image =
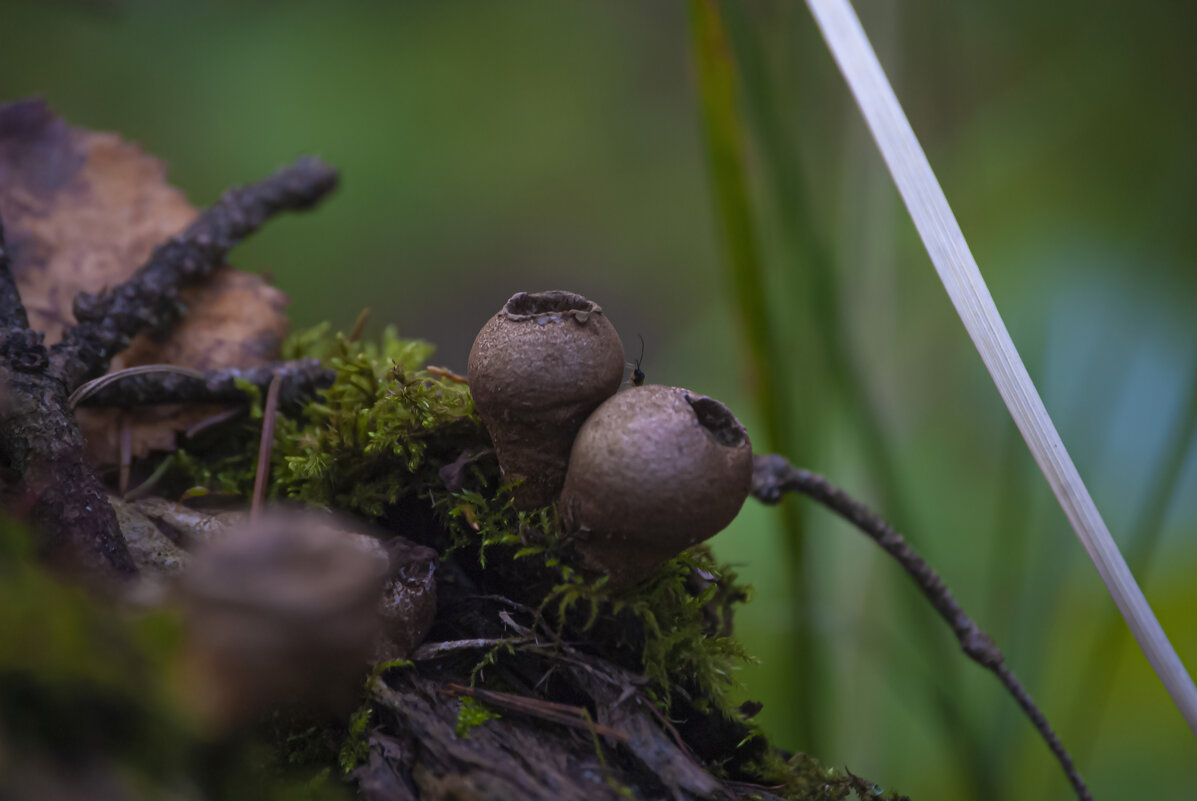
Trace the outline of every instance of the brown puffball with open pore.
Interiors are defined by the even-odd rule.
[[[579,428],[594,409],[619,389],[625,367],[622,342],[599,306],[578,294],[557,291],[515,294],[478,333],[468,359],[468,379],[476,408],[492,438],[506,483],[516,483],[513,492],[516,508],[528,509],[551,504],[561,491],[572,443]]]
[[[752,475],[752,449],[746,430],[722,403],[679,387],[648,385],[628,389],[604,402],[585,422],[575,440],[559,508],[562,520],[587,568],[609,574],[613,586],[627,586],[648,576],[658,564],[723,530],[737,514],[749,494]]]

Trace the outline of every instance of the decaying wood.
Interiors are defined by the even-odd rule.
[[[644,680],[629,671],[604,660],[574,652],[554,652],[547,643],[534,662],[547,671],[557,664],[558,693],[571,693],[594,706],[594,725],[588,730],[584,720],[576,715],[568,723],[531,711],[542,705],[567,706],[539,699],[530,682],[525,689],[524,713],[511,711],[512,702],[500,709],[501,717],[472,729],[465,738],[457,735],[458,706],[444,696],[462,694],[452,676],[468,680],[469,662],[395,671],[376,682],[371,695],[379,711],[380,726],[371,736],[371,760],[355,774],[365,799],[393,798],[369,793],[369,788],[412,785],[432,797],[447,784],[475,790],[473,797],[491,799],[619,799],[621,787],[637,787],[639,797],[682,799],[740,798],[728,785],[714,776],[665,731],[640,690]]]

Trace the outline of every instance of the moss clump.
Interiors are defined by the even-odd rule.
[[[455,733],[458,738],[467,738],[471,730],[491,720],[500,718],[501,714],[480,700],[466,695],[460,699]]]
[[[797,801],[841,801],[854,792],[858,798],[879,801],[910,801],[907,797],[883,788],[845,770],[821,766],[818,760],[806,754],[800,753],[787,758],[775,752],[769,752],[760,762],[752,766],[752,770],[761,777],[761,783],[779,789],[771,789],[772,794]]]
[[[285,358],[319,358],[336,373],[334,385],[304,407],[301,415],[277,417],[268,494],[272,499],[288,498],[376,517],[405,496],[437,483],[437,469],[458,455],[462,445],[486,443],[486,436],[475,413],[467,385],[421,369],[435,348],[427,342],[399,338],[392,327],[385,330],[379,342],[352,342],[324,325],[292,337],[284,347]],[[252,492],[261,410],[257,391],[251,393],[250,420],[233,432],[223,431],[211,447],[198,442],[181,451],[177,464],[186,481],[208,490],[245,496]]]
[[[437,483],[437,470],[449,459],[456,457],[463,443],[486,441],[466,385],[421,369],[435,348],[424,341],[400,339],[393,328],[385,329],[380,343],[354,343],[339,335],[330,340],[309,334],[293,342],[290,357],[319,355],[337,374],[333,386],[305,408],[303,421],[289,421],[277,430],[275,443],[285,467],[275,478],[275,490],[282,495],[377,517],[406,494]]]

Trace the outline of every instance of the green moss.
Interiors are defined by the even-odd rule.
[[[562,582],[553,587],[542,607],[554,607],[557,621],[566,621],[572,610],[580,609],[585,616],[580,629],[590,631],[602,615],[633,617],[642,633],[639,669],[650,682],[649,692],[666,712],[672,704],[673,688],[681,686],[694,696],[693,705],[701,712],[716,710],[730,717],[738,717],[738,711],[730,699],[738,668],[752,659],[735,638],[718,633],[718,620],[731,613],[731,605],[747,600],[752,589],[736,583],[735,572],[715,561],[709,549],[700,546],[684,552],[661,566],[649,579],[628,590],[612,593],[604,577],[588,578],[562,565]],[[706,586],[696,591],[693,582],[695,574],[708,577]]]
[[[373,721],[373,706],[367,702],[360,707],[350,716],[347,734],[339,750],[338,757],[338,763],[342,773],[347,774],[366,761],[369,754],[368,732]]]
[[[853,793],[859,798],[878,801],[910,801],[907,797],[885,790],[879,786],[845,771],[830,767],[825,768],[814,757],[801,753],[786,758],[774,752],[769,752],[751,769],[760,777],[761,783],[771,787],[770,792],[792,801],[841,801]]]
[[[480,700],[466,695],[460,699],[455,733],[458,738],[467,738],[471,730],[488,721],[500,718],[501,714]]]
[[[335,372],[335,384],[307,405],[299,418],[277,417],[268,497],[295,499],[375,517],[404,496],[436,482],[436,469],[457,455],[452,449],[461,442],[485,442],[485,436],[466,385],[421,369],[435,348],[427,342],[399,338],[393,328],[386,329],[378,343],[351,342],[323,326],[292,336],[283,350],[287,358],[318,357]],[[178,465],[188,483],[208,490],[247,496],[253,487],[261,413],[257,390],[250,393],[251,418],[233,433],[225,432],[215,447],[191,446],[181,451]]]
[[[432,484],[443,461],[430,459],[430,450],[455,434],[482,436],[467,386],[420,369],[434,348],[421,341],[400,339],[388,328],[380,345],[351,343],[339,336],[326,363],[337,372],[334,385],[306,407],[304,420],[279,426],[275,444],[284,469],[276,475],[274,486],[279,494],[375,517],[406,494]]]

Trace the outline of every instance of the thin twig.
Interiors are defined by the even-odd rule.
[[[242,408],[231,408],[206,418],[187,429],[184,433],[184,437],[188,439],[194,438],[204,431],[208,429],[233,419],[247,412]]]
[[[414,662],[427,661],[439,658],[449,653],[464,650],[476,650],[498,646],[519,644],[527,640],[522,639],[502,638],[474,638],[461,640],[426,643],[419,646],[408,658]]]
[[[281,408],[290,410],[332,384],[335,376],[334,371],[324,368],[316,358],[295,361],[277,362],[250,368],[228,368],[200,371],[166,365],[144,366],[152,369],[132,368],[107,374],[83,385],[73,395],[79,406],[128,408],[140,406],[187,403],[243,403],[248,399],[243,387],[248,383],[264,393],[275,376],[281,377],[279,402]]]
[[[1086,801],[1091,801],[1092,797],[1063,744],[1028,693],[1005,663],[1003,655],[991,638],[966,614],[939,576],[890,525],[864,505],[819,475],[793,466],[780,455],[755,456],[752,495],[766,504],[778,503],[785,492],[797,492],[815,500],[853,524],[897,560],[953,631],[964,653],[971,659],[995,674],[1024,711],[1059,762],[1078,797]]]
[[[118,420],[119,436],[119,465],[118,494],[123,497],[128,493],[131,474],[132,456],[132,422],[126,414],[121,413]]]
[[[515,694],[481,689],[450,683],[441,691],[454,697],[469,696],[498,707],[574,728],[582,729],[603,735],[622,743],[627,743],[630,738],[627,732],[591,721],[587,710],[582,707],[541,700]]]
[[[655,704],[642,693],[637,692],[635,694],[636,702],[646,707],[657,719],[671,736],[681,751],[697,766],[701,768],[699,761],[670,720],[659,710]]]
[[[263,408],[263,419],[258,458],[250,515],[251,522],[259,518],[264,500],[267,479],[270,471],[270,463],[274,437],[275,422],[278,405],[278,399],[281,377],[276,374],[270,383]]]
[[[449,380],[457,383],[468,384],[467,378],[458,374],[447,368],[437,366],[429,365],[425,367],[426,371],[432,374]]]
[[[372,311],[368,307],[363,309],[357,317],[350,333],[346,338],[348,342],[355,343],[360,339]]]
[[[75,315],[79,322],[65,331],[62,341],[52,348],[53,370],[70,391],[106,370],[111,358],[126,347],[131,338],[145,330],[165,331],[181,313],[177,295],[182,288],[202,281],[223,262],[229,251],[279,211],[309,209],[336,186],[337,173],[317,159],[303,158],[264,181],[226,192],[220,201],[202,213],[184,232],[158,247],[133,277],[101,295],[82,293],[75,300]]]
[[[151,364],[131,367],[111,372],[86,382],[78,387],[68,398],[68,406],[73,410],[83,401],[111,385],[133,376],[155,374],[170,374],[183,376],[195,380],[202,380],[206,377],[203,372],[182,366],[167,364]]]

